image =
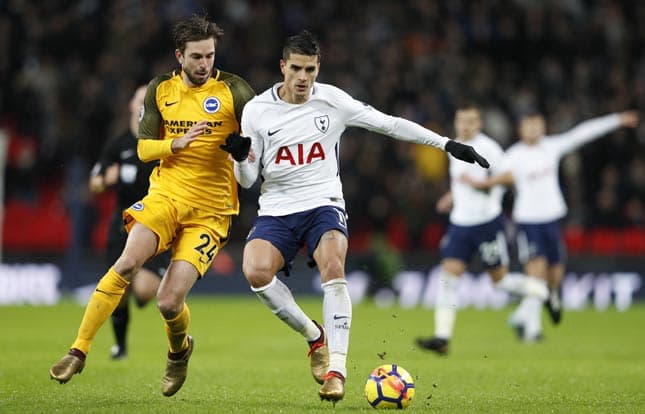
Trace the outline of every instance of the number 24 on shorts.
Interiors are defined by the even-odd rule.
[[[211,262],[215,256],[215,252],[217,248],[217,244],[213,241],[210,235],[206,233],[202,233],[199,238],[204,241],[196,246],[195,250],[199,252],[202,256],[200,259],[201,262],[206,264]]]

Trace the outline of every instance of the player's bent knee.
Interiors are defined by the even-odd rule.
[[[139,261],[132,257],[124,254],[118,258],[113,267],[117,273],[127,280],[131,281],[136,273],[138,272],[142,264]]]
[[[270,271],[270,269],[259,269],[251,267],[243,270],[246,278],[251,287],[255,288],[259,288],[268,284],[272,281],[275,274]]]
[[[175,317],[180,312],[183,305],[183,297],[178,296],[169,291],[160,290],[157,294],[157,306],[160,312],[166,319],[170,319]]]
[[[141,268],[132,281],[131,285],[132,291],[139,307],[144,305],[155,297],[160,285],[160,279],[155,274],[148,270]]]
[[[157,305],[160,312],[165,319],[171,319],[177,316],[181,310],[181,308],[183,305],[183,301],[177,301],[174,297],[170,296],[158,296],[157,301]]]
[[[252,287],[257,288],[265,286],[272,281],[277,270],[272,269],[272,266],[267,262],[257,260],[247,260],[249,259],[243,261],[243,272],[247,280]]]

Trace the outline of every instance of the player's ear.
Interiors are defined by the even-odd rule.
[[[183,56],[180,50],[178,49],[176,49],[175,52],[175,56],[178,61],[181,64],[179,65],[183,65]]]
[[[279,63],[281,72],[284,76],[285,72],[286,62],[282,59],[281,58]]]

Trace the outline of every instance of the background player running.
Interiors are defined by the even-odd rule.
[[[237,76],[213,68],[216,45],[223,32],[218,26],[202,17],[195,16],[177,24],[174,29],[175,55],[182,69],[156,77],[148,86],[139,131],[138,154],[142,161],[161,160],[151,175],[148,194],[124,212],[128,239],[121,255],[100,281],[88,304],[75,341],[70,351],[50,369],[51,377],[64,384],[75,374],[81,372],[95,334],[116,307],[132,278],[150,257],[172,248],[172,261],[160,285],[157,295],[158,306],[164,320],[169,347],[165,373],[162,379],[162,392],[166,397],[175,394],[182,386],[186,378],[188,361],[193,351],[193,339],[188,334],[190,315],[185,299],[196,280],[204,275],[218,251],[228,240],[231,217],[239,212],[236,185],[232,166],[225,153],[217,148],[231,132],[238,131],[243,107],[254,94],[246,82]]]
[[[448,345],[453,333],[458,306],[458,287],[459,277],[466,271],[467,265],[473,257],[477,256],[493,280],[496,287],[514,294],[533,297],[540,303],[547,298],[547,287],[544,281],[514,273],[508,275],[508,257],[501,203],[504,190],[501,186],[493,187],[489,190],[478,190],[459,180],[462,175],[466,174],[479,179],[485,179],[490,170],[494,175],[500,173],[503,151],[499,144],[482,132],[481,112],[474,105],[465,105],[457,109],[454,123],[457,140],[475,147],[491,164],[491,169],[487,171],[472,164],[457,162],[450,156],[450,190],[437,203],[437,211],[450,214],[450,223],[441,243],[441,269],[435,309],[435,332],[433,337],[416,339],[418,346],[443,354],[448,353]]]
[[[386,115],[359,101],[334,86],[315,82],[320,68],[320,49],[316,40],[307,30],[287,39],[279,65],[285,79],[250,101],[244,109],[241,131],[251,139],[234,134],[228,138],[226,148],[234,155],[236,179],[246,189],[255,182],[261,169],[262,183],[258,216],[248,236],[244,251],[243,270],[254,292],[277,316],[309,342],[313,377],[322,385],[319,391],[320,398],[335,402],[343,398],[349,335],[352,318],[352,310],[344,272],[348,236],[346,216],[338,163],[340,136],[347,126],[366,128],[402,140],[425,144],[444,149],[460,159],[488,167],[488,163],[473,148],[448,139],[407,120]],[[323,293],[323,328],[309,318],[296,303],[288,287],[275,276],[278,271],[288,267],[303,244],[307,246],[308,256],[320,269]],[[250,143],[251,155],[246,159]]]
[[[565,247],[562,238],[560,221],[568,212],[558,181],[558,170],[560,158],[581,146],[622,126],[633,128],[639,124],[638,112],[626,111],[589,120],[562,134],[545,136],[546,128],[544,117],[539,114],[531,114],[523,117],[519,124],[520,141],[509,148],[505,155],[502,168],[503,174],[481,180],[465,175],[462,180],[479,189],[487,189],[499,184],[515,185],[515,199],[512,217],[518,226],[518,251],[526,274],[548,282],[550,291],[547,307],[554,323],[560,323],[561,314],[560,285],[564,274]],[[525,297],[509,321],[521,333],[524,340],[529,342],[541,339],[542,335],[541,311],[542,305]]]
[[[92,170],[89,182],[90,192],[100,193],[112,186],[116,193],[116,205],[109,223],[106,256],[108,264],[114,263],[121,254],[127,239],[127,234],[123,225],[122,211],[146,195],[148,188],[150,174],[158,162],[143,163],[137,156],[137,135],[140,117],[147,86],[141,86],[135,92],[129,103],[130,120],[128,130],[108,140],[102,150],[99,159]],[[169,251],[154,257],[143,265],[132,281],[111,317],[116,342],[111,351],[112,359],[119,359],[127,356],[127,332],[129,321],[129,297],[128,292],[132,291],[138,305],[143,306],[154,297],[170,260]]]

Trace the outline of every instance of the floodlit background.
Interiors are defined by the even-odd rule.
[[[96,282],[106,267],[103,252],[114,194],[91,196],[87,190],[89,172],[105,140],[127,128],[127,102],[136,86],[176,67],[170,30],[175,21],[204,10],[227,32],[217,49],[216,68],[242,75],[259,94],[281,78],[278,66],[283,38],[305,28],[319,34],[323,54],[320,81],[334,84],[383,111],[413,120],[451,137],[454,105],[467,99],[483,109],[485,130],[506,148],[516,141],[515,124],[521,114],[535,110],[546,114],[549,132],[561,132],[590,117],[629,108],[641,109],[645,103],[645,3],[634,1],[538,1],[516,0],[466,1],[283,1],[265,2],[246,0],[198,1],[48,1],[0,0],[0,143],[5,160],[0,303],[56,302],[61,294]],[[350,254],[347,269],[354,277],[355,298],[378,291],[383,300],[413,306],[421,302],[432,303],[432,269],[438,264],[437,249],[447,218],[435,212],[435,202],[447,188],[447,161],[443,153],[352,128],[342,137],[341,172],[350,220]],[[565,284],[565,303],[570,307],[629,307],[632,297],[645,296],[640,286],[645,264],[645,125],[634,131],[621,129],[566,157],[561,166],[561,184],[571,210],[564,223],[571,273]],[[255,216],[258,187],[241,193],[242,211],[234,225],[232,241],[215,262],[212,272],[194,290],[208,292],[247,292],[240,268],[242,242]],[[316,272],[306,268],[301,257],[296,275],[288,281],[295,291],[314,292]],[[474,288],[464,289],[464,297],[498,307],[499,298]],[[473,283],[479,282],[475,265]],[[507,212],[513,197],[506,197]]]

